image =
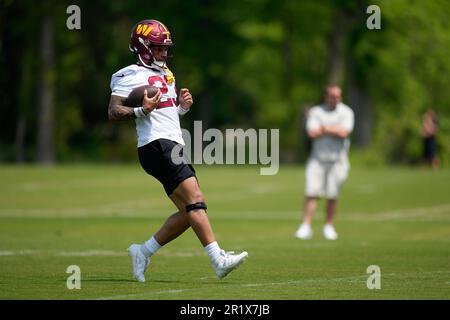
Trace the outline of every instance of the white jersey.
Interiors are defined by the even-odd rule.
[[[122,97],[127,97],[134,88],[145,85],[149,85],[157,87],[162,91],[161,103],[147,116],[135,119],[137,133],[138,147],[143,146],[157,139],[163,138],[171,140],[184,145],[177,106],[177,96],[175,84],[175,80],[171,71],[167,68],[159,68],[155,66],[150,69],[139,65],[133,64],[122,69],[113,74],[110,85],[112,94]]]
[[[337,125],[344,127],[347,131],[352,132],[354,125],[354,113],[352,109],[343,103],[338,103],[334,110],[329,110],[325,104],[313,107],[309,113],[306,126],[308,131],[320,128],[320,126]],[[321,161],[328,162],[333,162],[347,157],[347,154],[350,146],[350,142],[348,138],[340,138],[336,136],[328,135],[323,135],[313,139],[311,156],[316,158]]]

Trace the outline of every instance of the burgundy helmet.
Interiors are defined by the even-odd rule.
[[[150,49],[151,45],[158,45],[173,46],[171,35],[167,27],[162,23],[156,20],[151,20],[143,20],[137,23],[132,29],[131,38],[129,46],[130,51],[137,55],[141,63],[142,63],[147,67],[153,63],[153,55]]]

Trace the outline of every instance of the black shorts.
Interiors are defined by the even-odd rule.
[[[183,149],[180,144],[168,139],[158,139],[138,148],[139,161],[144,170],[150,175],[151,175],[161,182],[167,195],[171,195],[178,185],[183,181],[190,177],[195,177],[195,171],[191,164],[188,164],[183,154]],[[179,157],[185,160],[181,164],[176,164],[173,162],[171,157],[172,151],[175,146],[179,146],[180,148]]]
[[[436,140],[435,136],[431,136],[429,137],[425,137],[423,141],[423,157],[426,159],[433,159],[436,155],[436,151],[437,147],[436,144]]]

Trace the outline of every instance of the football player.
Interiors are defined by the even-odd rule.
[[[248,256],[247,252],[236,254],[222,250],[218,245],[206,212],[207,208],[204,197],[199,187],[194,168],[185,161],[174,161],[172,156],[174,148],[181,150],[178,154],[183,157],[181,147],[184,143],[180,126],[179,116],[188,112],[193,103],[193,97],[187,88],[181,88],[177,94],[174,75],[167,66],[168,53],[173,45],[171,33],[164,24],[156,20],[144,20],[137,23],[132,29],[129,48],[137,60],[136,64],[129,65],[113,74],[111,81],[111,95],[108,114],[110,120],[119,120],[132,119],[136,122],[137,136],[137,148],[140,164],[147,173],[159,180],[168,196],[179,211],[170,216],[155,234],[142,244],[132,244],[127,250],[131,257],[133,274],[140,283],[145,281],[144,274],[150,263],[150,258],[163,246],[179,236],[191,226],[209,256],[217,277],[222,278],[242,263]],[[127,97],[132,90],[143,85],[149,85],[159,88],[157,94],[150,98],[144,93],[141,106],[131,107],[124,105]]]

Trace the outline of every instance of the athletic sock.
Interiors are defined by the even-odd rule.
[[[153,235],[152,237],[141,246],[141,251],[146,257],[150,257],[151,256],[158,251],[161,247],[161,246],[156,240]]]
[[[204,248],[206,252],[211,259],[213,261],[217,260],[220,256],[220,252],[221,250],[216,240],[206,246]]]

